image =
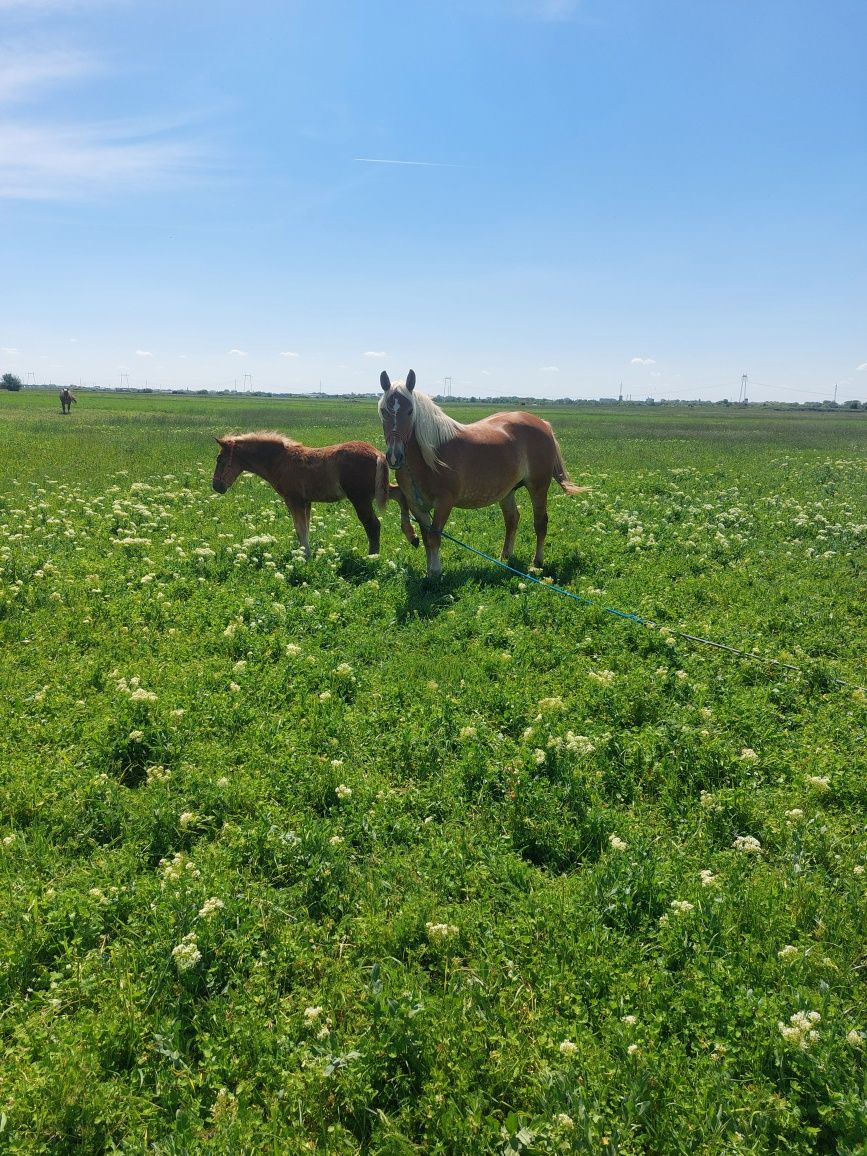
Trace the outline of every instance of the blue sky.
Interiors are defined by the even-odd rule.
[[[867,398],[867,8],[863,0],[450,0],[437,1],[257,0],[0,0],[0,257],[0,369],[40,381],[202,388],[251,383],[259,390],[375,391],[383,367],[396,379],[415,367],[421,387],[436,393],[450,376],[454,394],[599,397],[623,392],[634,397],[736,397],[746,372],[751,399],[801,400]]]

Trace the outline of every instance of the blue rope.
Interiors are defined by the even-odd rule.
[[[413,513],[414,518],[421,527],[431,533],[447,539],[467,551],[517,576],[551,591],[624,620],[630,621],[650,629],[657,629],[658,625],[651,620],[634,613],[604,606],[592,600],[576,594],[566,588],[524,572],[493,556],[461,541],[443,529],[437,530],[430,524],[426,525]],[[729,652],[739,657],[760,662],[798,673],[803,673],[803,668],[777,659],[769,658],[722,643],[665,626],[660,628],[672,635],[694,643],[698,643]],[[829,680],[841,686],[864,690],[860,685],[829,675]]]

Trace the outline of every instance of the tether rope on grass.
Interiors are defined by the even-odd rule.
[[[605,606],[544,578],[540,578],[518,569],[499,559],[460,540],[443,529],[438,531],[431,525],[425,526],[417,516],[413,515],[418,524],[430,533],[444,537],[461,548],[517,576],[553,592],[621,619],[652,629],[657,629],[673,636],[730,653],[738,657],[770,665],[803,675],[805,668],[764,656],[667,626],[662,626],[641,615]],[[841,686],[864,691],[863,686],[835,676],[827,675],[829,681]]]

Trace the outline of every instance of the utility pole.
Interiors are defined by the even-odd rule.
[[[129,373],[120,372],[120,389],[129,388]]]
[[[242,388],[242,392],[253,392],[253,383],[252,374],[247,373],[243,375]]]
[[[450,399],[452,396],[452,377],[447,375],[444,379],[444,388],[445,396]]]
[[[739,396],[739,402],[745,400],[747,396],[748,376],[745,372],[741,377],[741,380]]]

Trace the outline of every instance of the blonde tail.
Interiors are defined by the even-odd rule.
[[[576,486],[568,477],[559,444],[554,436],[555,456],[555,461],[553,471],[553,478],[564,491],[566,493],[570,495],[574,495],[589,491],[593,487],[587,486]]]

